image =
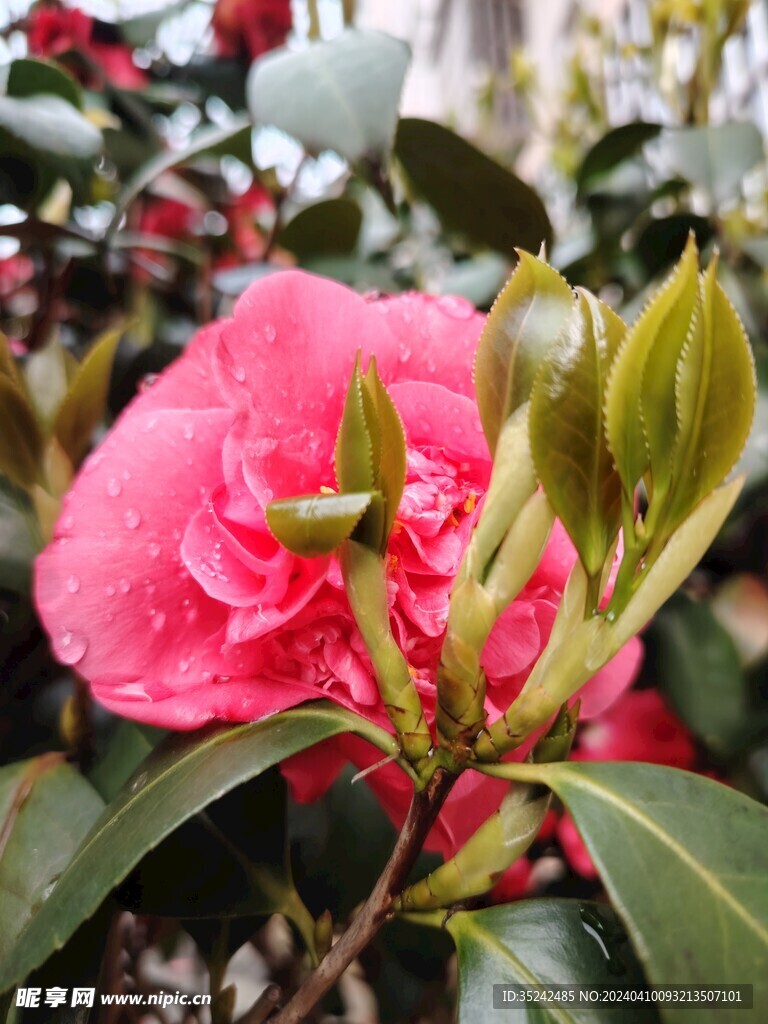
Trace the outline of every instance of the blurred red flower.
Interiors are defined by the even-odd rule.
[[[244,56],[252,60],[271,50],[283,45],[292,26],[290,0],[217,0],[212,19],[218,54],[227,57]]]

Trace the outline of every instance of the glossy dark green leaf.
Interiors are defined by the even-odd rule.
[[[122,325],[104,332],[95,342],[80,364],[64,398],[56,413],[54,424],[54,433],[73,464],[77,466],[90,447],[94,430],[102,420],[105,410],[114,355],[124,330]]]
[[[16,140],[35,150],[40,150],[49,158],[89,160],[97,156],[102,147],[102,133],[69,102],[59,96],[46,94],[18,98],[7,95],[0,97],[0,127]]]
[[[693,126],[665,130],[658,142],[660,157],[671,170],[693,184],[705,190],[717,205],[737,193],[745,174],[763,158],[763,140],[754,123],[733,121],[718,125]]]
[[[252,65],[247,84],[248,107],[255,123],[275,126],[296,138],[310,153],[331,149],[352,162],[368,157],[381,161],[389,150],[394,134],[402,85],[410,58],[410,49],[402,41],[375,31],[349,30],[333,39],[314,43],[298,51],[280,50],[263,56]]]
[[[768,998],[768,872],[768,809],[731,788],[698,775],[657,765],[630,763],[567,763],[525,767],[514,774],[548,784],[569,810],[617,910],[625,922],[650,981],[655,984],[754,984],[754,1004],[760,1008]],[[723,1021],[725,1010],[697,1008],[697,1023]],[[680,1010],[662,1007],[663,1018],[674,1023]]]
[[[133,779],[103,811],[44,904],[0,963],[0,992],[17,983],[65,942],[79,924],[91,916],[111,890],[120,883],[150,849],[154,848],[179,825],[240,784],[298,752],[342,732],[357,732],[390,754],[397,751],[393,737],[350,712],[334,706],[318,703],[274,716],[260,722],[228,728],[214,728],[173,736],[156,748]]]
[[[492,307],[479,341],[474,368],[475,387],[483,427],[491,452],[495,450],[501,428],[508,417],[529,399],[534,380],[544,357],[556,340],[572,309],[574,301],[573,293],[563,278],[542,261],[525,252],[521,252],[516,270]]]
[[[8,96],[19,98],[42,94],[55,95],[66,101],[78,110],[82,109],[82,90],[72,75],[61,66],[50,61],[37,59],[25,58],[13,61],[10,67],[6,86]]]
[[[41,465],[43,446],[43,438],[32,409],[20,388],[9,376],[0,375],[0,473],[5,474],[12,482],[24,487],[29,487],[40,481],[42,472]]]
[[[293,252],[301,259],[324,254],[346,254],[352,252],[356,246],[362,223],[362,211],[355,201],[343,197],[318,202],[300,211],[285,227],[280,233],[279,240],[281,246]]]
[[[493,986],[500,984],[541,985],[545,986],[574,985],[604,986],[612,989],[644,987],[644,978],[623,926],[610,907],[595,903],[555,898],[524,901],[477,911],[454,913],[444,924],[456,943],[459,975],[458,1024],[491,1024],[507,1018],[538,1024],[611,1024],[619,1017],[625,1024],[650,1024],[658,1019],[653,1005],[645,1003],[622,1007],[620,1011],[598,1006],[578,1010],[567,1006],[548,1008],[532,1005],[519,1009],[493,1009]]]
[[[688,334],[698,298],[697,280],[698,264],[695,244],[689,243],[679,263],[662,288],[651,300],[639,318],[631,327],[613,363],[606,390],[605,421],[608,442],[627,497],[633,495],[635,487],[647,469],[651,458],[651,446],[643,421],[643,405],[651,417],[649,426],[657,443],[658,475],[668,475],[671,469],[670,448],[677,434],[676,411],[674,396],[676,362]],[[646,373],[646,365],[654,347],[659,351],[655,376]],[[643,390],[647,384],[646,399],[643,404]]]
[[[30,585],[33,560],[41,548],[42,544],[34,510],[27,494],[8,480],[0,476],[0,588],[18,593],[27,593]]]
[[[274,501],[267,506],[266,515],[269,529],[280,543],[295,554],[305,557],[329,554],[350,536],[370,505],[374,493],[369,491],[361,493],[329,494],[311,495]]]
[[[416,118],[404,118],[399,121],[395,143],[395,153],[414,192],[431,205],[447,227],[460,232],[470,239],[511,257],[519,247],[537,252],[542,244],[551,245],[552,228],[542,200],[529,185],[455,133],[437,123]]]
[[[667,272],[680,256],[691,233],[695,236],[699,250],[703,252],[715,236],[715,228],[711,219],[690,213],[676,213],[665,217],[653,218],[639,234],[633,246],[633,252],[642,262],[647,279],[651,280],[657,275]]]
[[[108,747],[103,757],[98,760],[88,775],[89,781],[106,803],[111,801],[165,734],[165,730],[122,719],[115,732],[110,738]]]
[[[0,769],[0,940],[0,962],[9,956],[18,936],[47,899],[54,884],[70,862],[76,850],[103,808],[103,801],[85,779],[58,754],[48,754]]]
[[[659,687],[667,694],[676,712],[692,732],[717,754],[728,755],[737,752],[751,730],[748,686],[734,642],[706,605],[679,594],[655,616],[652,627],[655,674]]]
[[[645,143],[656,137],[661,130],[661,125],[644,122],[634,122],[611,129],[604,135],[587,151],[575,176],[577,187],[581,193],[599,181],[601,177],[625,160],[636,155]]]
[[[626,333],[625,324],[612,310],[589,293],[579,291],[575,305],[557,342],[546,355],[536,379],[530,401],[529,424],[531,449],[537,473],[550,503],[571,537],[590,578],[599,577],[607,555],[618,533],[621,514],[621,484],[604,437],[604,408],[606,383],[611,363]]]

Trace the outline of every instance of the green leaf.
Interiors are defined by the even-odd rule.
[[[103,801],[79,773],[65,762],[61,754],[47,754],[0,769],[0,950],[0,962],[8,957],[18,936],[48,898],[51,888],[70,862],[73,855],[102,809]]]
[[[114,355],[125,328],[123,324],[103,332],[79,365],[67,392],[56,413],[54,424],[54,433],[73,464],[77,466],[90,447],[93,432],[104,416]]]
[[[385,549],[398,509],[403,492],[406,478],[406,444],[403,426],[396,408],[379,376],[374,358],[372,356],[364,383],[375,407],[380,439],[380,451],[376,483],[383,496],[385,503],[385,519],[383,529],[383,544]]]
[[[745,174],[763,158],[763,142],[760,132],[752,122],[731,122],[719,125],[694,126],[664,131],[659,140],[659,155],[670,170],[706,191],[717,205],[737,193]]]
[[[0,96],[0,127],[15,139],[34,150],[43,152],[48,158],[67,158],[79,160],[90,160],[98,155],[102,147],[102,133],[93,125],[69,102],[59,96],[45,93],[18,98],[8,95]]]
[[[520,248],[537,251],[542,243],[549,246],[552,239],[552,228],[543,203],[535,191],[518,177],[448,129],[431,121],[414,118],[404,118],[399,122],[395,142],[395,153],[414,192],[428,202],[448,228],[458,231],[474,241],[511,256]]]
[[[599,179],[624,161],[636,155],[645,143],[656,137],[661,130],[661,125],[643,122],[634,122],[611,129],[594,144],[586,153],[575,175],[575,179],[579,192],[583,193],[599,182]]]
[[[41,94],[46,94],[58,96],[77,109],[82,110],[82,90],[73,76],[60,65],[45,60],[25,58],[13,61],[9,70],[7,82],[7,94],[12,97],[21,98]]]
[[[376,443],[380,438],[375,412],[360,369],[360,357],[358,353],[346,397],[334,453],[335,473],[340,493],[369,492],[375,487],[380,448]]]
[[[362,212],[357,203],[350,199],[341,197],[318,202],[300,211],[280,232],[279,241],[281,246],[293,252],[301,259],[324,254],[347,254],[355,250],[362,223]]]
[[[7,479],[0,477],[0,588],[20,593],[27,593],[29,589],[33,561],[42,546],[34,512],[26,493],[12,484]]]
[[[110,740],[108,748],[103,757],[96,762],[88,777],[91,784],[106,802],[111,801],[154,747],[165,734],[164,730],[122,719]]]
[[[248,76],[247,91],[249,109],[255,123],[273,126],[293,136],[312,154],[331,148],[352,163],[367,157],[381,162],[390,149],[394,134],[402,85],[410,58],[410,50],[404,42],[374,31],[349,30],[331,40],[313,43],[299,51],[280,50],[261,57],[252,66]]]
[[[267,506],[266,516],[269,529],[280,543],[290,551],[302,557],[310,557],[329,554],[351,535],[371,503],[374,493],[369,491],[357,493],[311,495],[274,501]]]
[[[0,964],[0,992],[16,984],[66,942],[77,926],[91,916],[111,890],[120,883],[150,849],[154,848],[179,825],[229,791],[290,756],[342,732],[355,732],[391,754],[398,750],[393,737],[344,709],[321,703],[273,716],[260,722],[227,728],[210,728],[187,734],[176,734],[156,748],[132,780],[102,814],[59,879],[53,891]]]
[[[0,472],[6,475],[12,482],[24,487],[30,487],[40,480],[43,440],[36,418],[19,386],[8,376],[0,375]]]
[[[715,753],[727,756],[738,752],[751,730],[747,682],[733,640],[705,604],[697,603],[679,593],[657,614],[652,627],[653,647],[658,685],[669,697],[676,712],[689,728]]]
[[[754,984],[754,1005],[761,1008],[768,999],[768,974],[764,969],[768,953],[768,809],[738,792],[706,778],[671,768],[635,763],[566,763],[532,767],[524,776],[548,784],[569,810],[616,908],[626,924],[650,981],[655,984]],[[722,1009],[697,1008],[696,1024],[728,1020]],[[662,1018],[675,1022],[678,1010],[661,1005]]]
[[[753,420],[756,392],[755,367],[751,349],[740,320],[715,277],[717,261],[713,261],[704,276],[701,289],[703,320],[702,330],[693,333],[676,368],[675,387],[678,426],[672,471],[674,492],[667,519],[667,530],[673,530],[699,501],[720,484],[736,463],[745,445]],[[650,361],[646,372],[651,372]]]
[[[598,1006],[580,1010],[569,1007],[545,1008],[533,1004],[512,1013],[493,1008],[493,985],[498,984],[542,985],[548,987],[575,984],[617,989],[625,987],[639,989],[645,987],[643,975],[623,927],[610,907],[591,902],[561,899],[539,899],[519,902],[476,911],[455,913],[446,920],[445,926],[455,941],[458,959],[459,985],[458,1024],[495,1024],[506,1016],[539,1024],[610,1024],[617,1019],[617,1010]],[[633,1003],[623,1007],[618,1014],[623,1024],[648,1024],[658,1019],[654,1007],[646,1003]]]
[[[56,412],[67,392],[69,386],[78,369],[77,361],[55,336],[45,347],[33,352],[27,357],[24,367],[24,377],[30,400],[42,422],[49,428],[55,416]]]
[[[520,252],[518,265],[510,280],[493,305],[479,341],[474,368],[475,387],[482,423],[490,449],[494,451],[504,422],[516,409],[527,401],[542,360],[555,341],[573,307],[573,293],[562,277],[544,262],[525,252]]]
[[[628,332],[613,363],[606,390],[605,420],[608,442],[628,500],[632,500],[634,489],[648,467],[651,457],[651,443],[643,424],[643,411],[651,417],[650,427],[656,448],[654,453],[660,461],[657,468],[660,475],[670,473],[670,447],[677,434],[676,409],[674,398],[676,360],[687,337],[697,302],[697,253],[694,242],[690,241],[674,271]],[[645,370],[653,348],[659,352],[653,377]]]
[[[625,324],[610,308],[588,293],[580,290],[575,305],[558,341],[545,356],[532,391],[529,419],[531,449],[537,473],[550,504],[570,535],[590,578],[598,577],[618,532],[621,515],[621,485],[605,441],[603,417],[606,381],[611,363],[626,332]]]

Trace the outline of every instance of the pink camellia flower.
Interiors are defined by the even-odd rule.
[[[407,440],[407,480],[388,554],[391,623],[431,717],[435,702],[435,675],[451,586],[487,487],[492,464],[473,395],[472,362],[484,320],[464,299],[415,295],[368,300],[337,284],[293,270],[263,278],[244,293],[230,318],[200,330],[182,357],[124,412],[100,448],[89,458],[66,499],[53,541],[37,560],[36,602],[58,658],[89,680],[95,697],[117,714],[174,729],[193,729],[212,719],[247,722],[317,697],[327,697],[388,727],[366,651],[352,618],[335,558],[299,559],[282,548],[267,531],[264,509],[270,500],[334,487],[333,450],[346,391],[359,347],[365,364],[372,355],[403,421]],[[517,693],[544,645],[575,554],[565,532],[557,526],[537,572],[494,629],[485,656],[489,710],[493,718]],[[497,806],[506,784],[465,772],[452,793],[430,839],[431,846],[450,852]],[[346,759],[364,768],[376,762],[381,754],[359,739],[344,737],[292,759],[284,768],[299,799],[312,799],[328,786]],[[640,658],[640,643],[634,640],[584,688],[584,712],[599,713],[631,682]],[[367,777],[394,820],[403,819],[411,784],[397,766],[389,763]]]

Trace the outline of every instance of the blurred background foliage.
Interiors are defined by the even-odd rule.
[[[65,493],[83,457],[137,390],[148,388],[203,322],[227,313],[248,283],[296,264],[366,291],[422,290],[462,295],[486,310],[514,265],[516,247],[546,252],[571,283],[591,288],[631,320],[694,232],[705,257],[720,249],[720,276],[752,339],[760,383],[757,420],[741,464],[748,480],[741,500],[708,558],[646,631],[646,662],[634,697],[584,737],[582,756],[658,760],[709,773],[763,800],[768,794],[768,189],[763,102],[768,91],[768,14],[762,0],[653,0],[639,5],[645,20],[633,37],[626,14],[606,19],[573,8],[566,23],[570,57],[555,91],[525,38],[503,38],[505,51],[479,80],[461,84],[475,112],[473,137],[421,116],[398,116],[410,51],[401,41],[366,29],[353,0],[288,4],[287,0],[186,0],[118,7],[15,0],[0,11],[0,722],[1,762],[30,758],[58,781],[63,765],[43,759],[63,747],[105,799],[111,797],[159,737],[152,731],[109,719],[73,672],[53,662],[30,601],[31,561],[50,535]],[[183,971],[203,958],[216,966],[220,992],[229,955],[240,948],[225,977],[289,979],[297,969],[290,933],[239,892],[238,916],[189,921],[184,884],[227,902],[219,880],[235,871],[214,835],[223,828],[236,848],[252,849],[246,804],[271,824],[258,841],[258,857],[274,870],[289,845],[295,882],[314,916],[329,908],[342,921],[372,887],[392,839],[392,828],[365,786],[349,787],[348,773],[310,809],[290,805],[277,774],[244,784],[166,839],[121,886],[109,934],[127,952],[126,972],[150,985],[178,988]],[[448,940],[425,942],[403,921],[386,928],[362,960],[360,982],[346,981],[336,1011],[377,1004],[381,1020],[448,1019],[455,984]],[[526,863],[491,900],[526,894],[596,896],[601,886],[568,818],[553,814]],[[53,979],[93,977],[99,942],[81,930],[47,971]],[[747,103],[736,110],[724,100],[730,63],[746,46],[763,52]],[[181,849],[203,851],[174,891],[167,868]],[[616,110],[616,93],[640,82],[639,99]],[[515,121],[496,131],[509,95],[515,99]]]

